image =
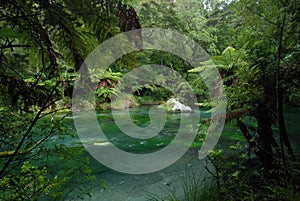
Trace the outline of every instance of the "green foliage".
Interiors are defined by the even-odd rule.
[[[96,100],[98,103],[109,102],[111,99],[113,94],[116,94],[116,90],[114,89],[118,86],[117,85],[121,78],[122,74],[123,73],[117,72],[112,72],[111,69],[109,69],[103,73],[98,81],[99,83],[96,90]]]
[[[33,165],[28,162],[24,162],[22,166],[18,177],[12,177],[8,176],[1,179],[0,182],[0,188],[6,190],[1,192],[0,199],[7,200],[38,200],[38,197],[48,196],[51,197],[58,197],[62,195],[62,187],[66,182],[66,178],[59,178],[56,176],[53,177],[48,175],[46,167],[42,168],[41,169]]]
[[[131,86],[130,90],[134,92],[139,95],[137,97],[130,94],[126,94],[125,92],[121,92],[122,88],[118,85],[121,80],[123,74],[119,72],[114,72],[110,69],[106,70],[101,77],[95,93],[96,97],[96,107],[103,110],[107,110],[112,108],[115,109],[123,109],[127,107],[136,107],[140,104],[138,103],[147,104],[143,96],[144,94],[147,98],[149,91],[154,94],[157,93],[157,98],[162,99],[162,94],[158,94],[164,90],[162,90],[154,85],[146,84],[140,84],[135,81],[135,77],[131,78],[133,83],[127,83],[125,84]],[[124,104],[124,101],[129,103],[129,105]]]
[[[284,200],[295,201],[299,199],[300,197],[299,191],[296,191],[294,181],[287,186],[282,185],[284,178],[280,177],[275,177],[272,181],[266,176],[265,171],[261,166],[257,165],[257,163],[254,159],[246,164],[247,168],[242,161],[248,161],[247,154],[242,152],[240,156],[236,155],[237,158],[232,158],[232,156],[228,156],[221,154],[214,155],[212,159],[217,166],[216,168],[219,172],[219,178],[215,178],[219,180],[219,186],[211,186],[206,193],[207,200],[233,200],[231,201],[240,200]],[[290,166],[292,174],[293,174],[292,178],[297,178],[299,174],[296,166]],[[225,163],[217,163],[220,161],[226,161],[226,167],[221,166]],[[236,169],[239,165],[241,168]],[[283,174],[281,171],[278,175]],[[239,157],[241,161],[237,160]],[[234,148],[235,152],[237,150]]]
[[[75,137],[72,126],[63,122],[65,116],[57,115],[47,115],[45,116],[39,119],[28,135],[22,147],[13,158],[14,163],[5,168],[0,180],[0,189],[1,199],[8,200],[37,200],[41,198],[57,200],[67,195],[70,183],[82,184],[93,179],[92,173],[89,164],[89,160],[84,155],[85,153],[83,147],[68,147],[62,144],[64,141],[68,141]],[[1,115],[5,121],[1,122],[0,127],[1,133],[0,138],[1,142],[0,163],[1,170],[17,148],[19,142],[26,133],[28,128],[32,122],[33,114],[22,115],[9,111],[1,110]],[[79,189],[72,187],[73,191]]]
[[[137,99],[141,104],[148,105],[156,105],[160,104],[167,99],[172,96],[172,93],[166,89],[162,87],[158,87],[154,85],[144,85],[137,89],[134,94],[135,94]]]
[[[113,94],[115,93],[114,88],[107,88],[101,87],[96,90],[96,94],[97,100],[96,100],[98,104],[109,101],[110,100],[111,100]]]
[[[99,187],[102,189],[107,190],[108,188],[108,182],[105,180],[101,179],[99,183]]]
[[[31,1],[1,1],[0,56],[1,67],[0,72],[0,105],[1,109],[0,138],[0,189],[1,199],[8,200],[38,200],[43,199],[56,200],[63,199],[71,190],[79,194],[85,194],[73,186],[69,185],[73,183],[81,185],[93,179],[88,160],[82,147],[68,147],[60,144],[75,137],[74,129],[64,125],[64,115],[56,114],[57,110],[63,109],[70,104],[70,99],[65,96],[68,89],[67,97],[71,95],[74,79],[85,57],[102,41],[113,35],[119,33],[117,17],[115,11],[118,1],[104,1],[96,2],[90,1],[83,3],[79,1]],[[101,4],[106,2],[111,4],[107,7]],[[100,19],[104,23],[98,23]]]
[[[7,27],[8,28],[4,28],[0,30],[0,37],[3,38],[17,38],[21,36],[21,34],[17,32],[17,31]]]
[[[49,200],[59,200],[63,197],[67,195],[69,191],[73,191],[77,189],[73,187],[70,188],[68,183],[72,183],[75,182],[79,185],[84,185],[86,181],[90,181],[94,177],[90,177],[82,178],[77,180],[73,179],[80,174],[73,171],[75,170],[73,163],[73,167],[69,167],[68,172],[63,171],[61,172],[56,169],[52,170],[48,166],[40,167],[33,165],[29,164],[29,162],[25,162],[21,167],[21,170],[17,169],[18,173],[17,177],[13,174],[3,177],[0,181],[1,194],[0,197],[1,200],[37,200],[41,198]],[[81,169],[81,174],[90,174],[88,166],[86,169]],[[88,193],[88,188],[85,192],[78,192],[80,196]],[[56,171],[59,175],[53,175],[52,171]]]
[[[76,74],[85,58],[97,45],[120,32],[140,28],[139,22],[145,27],[156,27],[175,30],[193,39],[212,55],[211,59],[217,65],[224,82],[228,103],[228,115],[239,121],[240,129],[246,115],[252,116],[256,122],[241,130],[245,139],[241,139],[241,135],[226,134],[223,136],[240,142],[228,147],[228,151],[222,150],[212,150],[209,159],[215,169],[210,172],[220,183],[200,196],[197,178],[190,178],[190,183],[184,183],[185,200],[276,200],[299,200],[299,193],[295,191],[298,176],[297,165],[284,158],[285,148],[280,149],[274,145],[279,141],[284,142],[284,146],[288,147],[288,142],[271,138],[284,130],[275,124],[280,113],[280,93],[286,103],[299,104],[300,73],[299,66],[300,7],[299,0],[280,1],[262,0],[217,1],[177,0],[176,4],[169,1],[108,0],[94,1],[67,0],[47,1],[27,0],[25,1],[1,1],[0,44],[0,117],[0,199],[15,200],[63,199],[73,188],[70,183],[82,184],[93,179],[91,170],[83,148],[74,144],[66,145],[66,141],[73,141],[76,135],[70,125],[65,125],[64,114],[56,114],[57,110],[70,105],[70,98]],[[154,77],[152,84],[132,81],[131,86],[135,96],[122,94],[115,89],[122,76],[136,66],[154,63],[167,66],[179,72],[194,88],[201,107],[210,108],[209,95],[204,82],[198,73],[212,66],[211,61],[201,63],[194,69],[181,58],[166,52],[147,50],[126,55],[118,60],[105,72],[87,72],[86,76],[92,75],[90,81],[98,84],[95,94],[97,107],[110,109],[113,95],[130,102],[131,106],[142,104],[159,103],[171,97],[171,92],[161,87],[170,80],[174,79],[174,75],[157,75],[152,72],[147,72]],[[258,165],[248,165],[249,161],[259,164],[258,160],[250,160],[243,143],[256,144],[251,149],[263,162],[270,153],[259,156],[258,151],[265,152],[266,146],[275,156],[271,163],[274,167],[268,170]],[[201,146],[207,134],[207,126],[201,123],[199,134],[192,147]],[[180,94],[180,102],[188,102],[186,84],[174,87]],[[124,3],[134,5],[139,15],[139,20],[131,8]],[[122,109],[124,104],[115,100],[113,107]],[[106,189],[108,184],[100,180],[100,187]],[[185,44],[176,41],[174,48]],[[91,103],[82,102],[83,107],[89,107]],[[276,176],[277,181],[270,180],[270,175]],[[286,172],[282,167],[291,168]],[[274,139],[273,143],[264,139]],[[170,200],[179,200],[173,196]]]

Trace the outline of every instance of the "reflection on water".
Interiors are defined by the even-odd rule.
[[[191,119],[200,114],[200,117],[204,118],[207,114],[205,116],[204,112],[196,111],[192,113],[183,114],[179,113],[175,113],[167,114],[166,122],[162,130],[154,136],[150,138],[144,139],[139,139],[131,137],[122,132],[115,122],[112,112],[108,111],[104,111],[97,114],[97,117],[99,125],[105,135],[107,139],[100,139],[100,137],[97,139],[91,137],[84,140],[83,144],[95,145],[99,146],[101,145],[105,145],[105,142],[109,141],[115,146],[121,149],[134,153],[146,153],[155,151],[164,147],[170,143],[174,138],[178,132],[180,126],[182,114]],[[146,127],[151,123],[149,116],[149,106],[144,106],[136,108],[130,108],[129,111],[131,119],[128,119],[126,111],[122,110],[118,111],[114,111],[120,119],[124,118],[124,123],[131,121],[138,127],[145,128],[144,131],[148,131]],[[189,129],[194,129],[197,133],[197,128],[190,127]],[[87,133],[90,128],[86,128]],[[142,130],[141,135],[145,134]],[[188,127],[188,124],[183,126]],[[75,118],[81,118],[76,116]]]
[[[107,145],[107,139],[116,146],[124,150],[135,153],[146,153],[155,151],[162,148],[171,142],[178,131],[179,125],[180,127],[181,114],[179,113],[168,114],[165,126],[164,127],[159,134],[149,139],[138,139],[130,137],[122,132],[115,123],[111,111],[102,111],[97,114],[97,118],[100,126],[107,138],[106,140],[95,138],[83,143],[95,146],[103,146]],[[285,107],[285,121],[292,145],[296,153],[300,153],[300,128],[299,124],[300,120],[300,107]],[[145,127],[150,124],[149,113],[150,106],[142,106],[135,108],[130,108],[130,113],[131,121],[139,127]],[[65,119],[65,123],[69,125],[70,129],[76,136],[75,138],[67,137],[58,141],[68,146],[77,146],[81,144],[73,125],[72,119],[76,118],[79,119],[83,117],[78,116],[72,117],[72,116]],[[224,129],[223,136],[229,133],[236,132],[238,128],[226,125]],[[209,114],[204,111],[195,111],[193,113],[184,115],[195,115],[196,112],[199,114],[201,119],[209,117]],[[122,110],[117,111],[118,115],[127,114]],[[53,137],[52,142],[57,142],[56,137]],[[129,121],[126,118],[125,121]]]
[[[286,126],[290,139],[291,144],[297,156],[300,157],[300,107],[287,107],[284,109],[285,115],[285,122]]]

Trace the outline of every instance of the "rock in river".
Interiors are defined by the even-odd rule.
[[[159,108],[165,109],[166,111],[173,112],[192,112],[192,111],[191,107],[187,106],[186,106],[178,101],[174,98],[169,99],[167,102],[166,102],[159,106]]]

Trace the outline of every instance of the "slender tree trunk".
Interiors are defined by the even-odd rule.
[[[268,108],[264,106],[260,106],[257,112],[257,119],[258,127],[257,131],[258,135],[258,148],[260,160],[265,168],[269,170],[274,169],[274,156],[272,148],[273,140],[274,142],[272,127],[271,129],[272,123],[271,116]]]

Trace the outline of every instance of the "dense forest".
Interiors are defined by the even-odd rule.
[[[87,110],[94,109],[97,113],[105,114],[114,109],[123,109],[124,105],[114,102],[114,97],[122,96],[130,108],[163,104],[175,94],[163,87],[166,82],[175,78],[174,74],[162,76],[150,71],[145,73],[156,78],[150,82],[134,82],[129,85],[131,94],[124,96],[117,86],[124,75],[142,65],[156,64],[170,67],[190,84],[197,100],[192,102],[185,84],[176,86],[176,99],[184,104],[208,113],[212,110],[211,95],[217,95],[209,90],[201,74],[213,64],[218,70],[226,96],[226,104],[225,127],[232,128],[232,133],[220,138],[230,142],[222,147],[216,146],[204,160],[208,165],[204,168],[212,177],[206,189],[193,185],[194,180],[183,182],[186,188],[183,198],[170,197],[165,199],[191,201],[208,200],[300,200],[299,142],[293,141],[300,132],[296,122],[300,117],[300,0],[294,0],[84,0],[0,0],[0,25],[0,112],[1,116],[0,129],[0,200],[77,200],[81,199],[100,200],[93,197],[87,183],[97,182],[102,190],[109,188],[109,183],[95,176],[91,163],[91,158],[81,143],[71,147],[68,142],[78,138],[71,116],[76,82],[85,81],[86,86],[94,91],[94,98],[92,102],[82,102],[83,107]],[[156,28],[175,31],[196,42],[209,56],[210,62],[201,61],[193,65],[177,55],[165,51],[145,48],[143,33],[145,28]],[[106,41],[122,33],[138,29],[126,38],[134,44],[136,50],[117,59],[99,76],[84,64],[91,52]],[[208,133],[209,124],[218,116],[211,116],[199,120],[199,126],[191,149],[200,149]],[[294,115],[294,127],[290,128],[286,118],[288,113]],[[173,48],[178,48],[185,45],[177,41]],[[127,52],[121,43],[117,50]],[[152,196],[148,200],[163,200]],[[128,148],[125,142],[123,149]]]

